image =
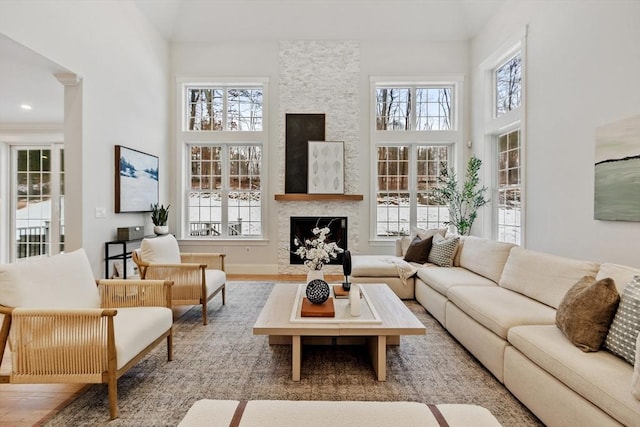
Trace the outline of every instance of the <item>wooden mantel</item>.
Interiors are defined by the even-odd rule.
[[[317,194],[295,193],[288,193],[286,194],[275,194],[275,201],[325,201],[329,200],[342,201],[363,201],[363,194]]]

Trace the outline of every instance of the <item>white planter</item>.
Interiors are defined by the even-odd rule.
[[[309,270],[307,274],[307,278],[306,283],[308,283],[312,281],[312,280],[319,279],[324,280],[324,275],[322,270]]]
[[[169,231],[168,226],[164,225],[166,226],[154,226],[154,233],[157,235],[164,235],[169,233]]]

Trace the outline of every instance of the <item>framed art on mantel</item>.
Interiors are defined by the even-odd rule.
[[[159,193],[159,179],[158,175],[159,163],[159,157],[136,150],[122,146],[116,144],[115,149],[115,213],[134,212],[148,212],[152,210],[151,205],[158,203]]]
[[[344,141],[308,141],[308,194],[344,194]]]

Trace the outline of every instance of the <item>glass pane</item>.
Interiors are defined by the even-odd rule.
[[[521,100],[521,76],[522,72],[521,67],[522,66],[521,55],[517,55],[495,71],[496,97],[496,116],[500,116],[520,106]]]
[[[228,126],[228,130],[237,131],[262,131],[262,108],[263,96],[262,89],[228,89],[228,109],[227,114]]]
[[[451,99],[453,88],[449,87],[441,88],[416,88],[416,130],[447,130],[451,129],[451,117],[452,99]]]
[[[410,122],[411,106],[411,94],[409,88],[378,88],[376,91],[376,130],[411,130]]]

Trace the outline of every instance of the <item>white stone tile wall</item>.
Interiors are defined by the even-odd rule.
[[[345,194],[362,193],[358,160],[360,140],[359,108],[360,48],[359,43],[354,41],[281,41],[279,47],[279,94],[280,98],[279,113],[279,160],[278,193],[284,193],[285,147],[285,114],[290,113],[325,113],[325,139],[329,141],[344,141],[345,167]],[[346,216],[348,220],[348,248],[355,253],[359,245],[359,232],[358,202],[329,201],[293,202],[277,202],[279,247],[278,262],[278,273],[283,274],[296,274],[307,273],[304,265],[289,265],[289,217],[294,216]],[[341,266],[327,266],[324,271],[329,274],[342,273]]]

